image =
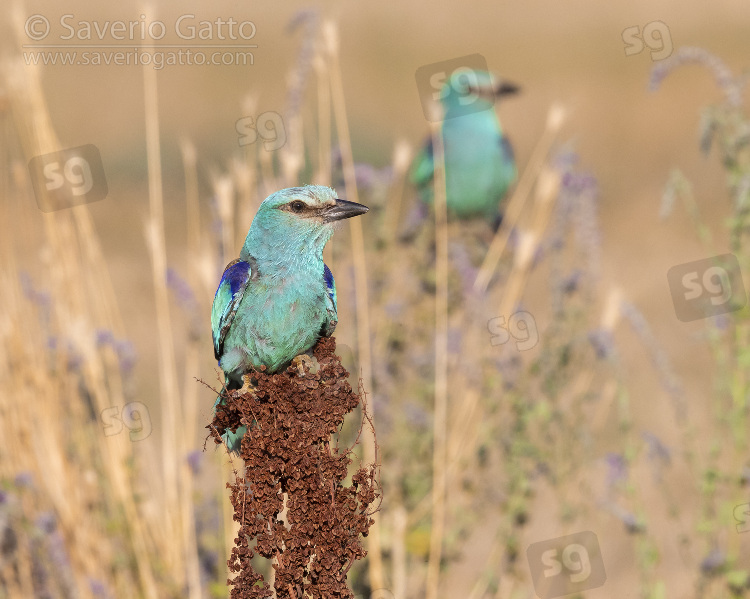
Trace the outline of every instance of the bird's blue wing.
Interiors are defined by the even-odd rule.
[[[337,296],[334,278],[330,269],[324,263],[324,270],[323,274],[326,287],[326,308],[328,317],[323,327],[323,334],[327,337],[332,335],[338,322],[337,311]]]
[[[223,344],[249,281],[253,278],[257,278],[257,273],[253,272],[253,266],[249,262],[234,260],[227,265],[214,298],[211,315],[212,332],[215,358],[219,361],[223,352]]]
[[[507,137],[503,136],[500,139],[501,152],[503,157],[504,164],[514,164],[515,160],[514,151]]]
[[[419,154],[416,156],[411,169],[410,178],[412,183],[419,188],[426,186],[432,179],[434,175],[434,165],[432,139],[430,136],[426,142]]]

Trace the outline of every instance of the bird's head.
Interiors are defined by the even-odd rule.
[[[440,98],[446,113],[459,111],[464,112],[474,112],[492,107],[496,98],[517,93],[521,89],[513,83],[496,79],[493,74],[486,71],[466,69],[457,69],[446,82],[441,91]]]
[[[361,204],[338,199],[333,189],[324,186],[308,185],[308,186],[283,189],[271,195],[263,201],[253,221],[241,254],[242,260],[247,258],[243,254],[253,255],[256,259],[267,253],[269,257],[287,252],[293,255],[320,255],[325,245],[334,232],[334,226],[339,221],[366,213],[370,209]]]

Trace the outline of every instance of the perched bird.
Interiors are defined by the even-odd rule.
[[[516,85],[505,82],[495,85],[489,72],[475,71],[468,76],[465,71],[455,73],[450,77],[440,92],[440,98],[443,108],[442,134],[444,149],[447,206],[450,212],[460,219],[485,218],[498,224],[501,217],[499,206],[506,193],[517,177],[514,155],[508,139],[504,136],[494,108],[494,98],[518,92]],[[421,200],[426,203],[432,203],[434,170],[432,138],[415,158],[410,174],[411,181],[417,187]]]
[[[337,199],[334,191],[327,187],[313,185],[280,190],[263,201],[251,225],[238,259],[226,267],[214,298],[211,317],[214,354],[226,376],[226,389],[252,390],[249,372],[263,365],[271,373],[283,370],[299,355],[309,351],[322,336],[331,336],[338,321],[335,283],[331,270],[323,263],[322,251],[333,233],[337,221],[366,213],[369,209],[361,204]],[[234,433],[228,430],[222,436],[230,450],[237,453],[246,429],[243,425]],[[218,397],[214,409],[223,401]]]

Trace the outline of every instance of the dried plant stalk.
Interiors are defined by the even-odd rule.
[[[332,21],[328,21],[323,24],[323,34],[330,66],[329,74],[331,86],[331,97],[335,124],[338,135],[347,200],[359,202],[350,133],[346,112],[345,97],[339,55],[339,41],[337,25]],[[365,387],[373,390],[370,309],[367,262],[365,248],[363,225],[358,219],[350,219],[349,223],[355,287],[357,335],[357,354]],[[380,524],[377,519],[373,524],[368,543],[369,562],[368,569],[371,588],[376,589],[385,587],[385,577],[381,546]],[[376,462],[376,444],[374,436],[369,439],[369,431],[365,430],[362,444],[364,459],[369,462]]]
[[[510,237],[510,233],[520,217],[524,205],[538,176],[541,171],[551,147],[566,117],[565,110],[561,105],[555,104],[549,109],[545,131],[539,141],[504,212],[503,221],[494,238],[489,248],[474,284],[475,292],[485,292]]]
[[[376,467],[372,463],[361,466],[352,477],[350,486],[344,485],[353,448],[341,449],[330,437],[340,429],[346,415],[360,404],[360,395],[354,392],[347,380],[348,374],[335,354],[335,338],[324,338],[315,346],[314,354],[320,366],[316,373],[304,366],[304,375],[292,366],[286,372],[272,375],[262,371],[255,373],[256,389],[250,393],[228,391],[226,405],[218,409],[210,428],[216,443],[221,443],[220,433],[246,423],[250,430],[242,440],[241,456],[245,463],[245,477],[238,476],[230,488],[235,520],[241,524],[229,562],[230,570],[239,574],[230,581],[232,599],[274,597],[271,587],[253,567],[251,560],[255,554],[274,560],[276,598],[310,597],[316,599],[353,598],[345,577],[352,564],[366,555],[359,536],[366,536],[372,523],[373,505],[377,496]],[[372,424],[363,405],[366,421]],[[279,516],[285,510],[285,519]]]
[[[426,584],[426,598],[437,599],[439,587],[440,566],[445,525],[446,502],[445,497],[447,482],[446,470],[448,378],[448,233],[444,153],[441,125],[441,121],[434,121],[432,129],[432,138],[434,157],[434,197],[436,240],[436,294],[435,317],[435,385],[433,447],[432,520]]]

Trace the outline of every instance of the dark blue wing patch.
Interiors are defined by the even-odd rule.
[[[335,289],[335,284],[333,276],[331,271],[328,266],[324,263],[324,278],[329,294],[333,293]]]
[[[237,260],[233,261],[226,267],[213,301],[211,319],[215,358],[219,360],[223,352],[223,344],[229,330],[246,288],[249,282],[258,278],[257,266],[252,258],[248,262]]]
[[[432,162],[434,158],[433,140],[432,135],[426,139],[425,144],[425,153],[427,158]]]
[[[322,334],[325,336],[332,336],[338,321],[337,314],[337,296],[334,278],[330,269],[324,263],[324,268],[323,277],[325,282],[327,295],[327,308],[328,318],[323,327]]]
[[[504,156],[505,160],[509,163],[514,163],[515,161],[514,151],[507,137],[502,136],[500,140],[501,150]]]
[[[409,176],[410,181],[420,190],[425,189],[434,176],[434,154],[432,138],[428,137],[419,153],[415,158],[410,169]],[[422,200],[426,199],[423,195]]]
[[[222,282],[227,281],[230,285],[232,295],[235,295],[243,286],[247,284],[248,278],[248,272],[250,269],[250,264],[243,261],[238,261],[226,269],[222,278]]]
[[[328,266],[324,264],[324,279],[328,295],[333,305],[333,310],[337,312],[337,296],[334,278],[331,271]]]

